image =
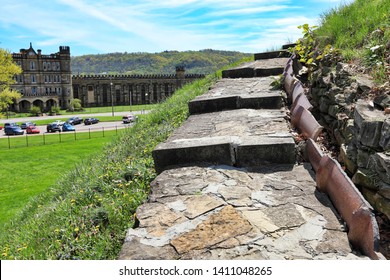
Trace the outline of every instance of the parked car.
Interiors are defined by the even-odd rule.
[[[62,126],[65,122],[60,120],[57,120],[52,123],[56,123],[58,126]]]
[[[40,131],[35,125],[31,125],[26,128],[26,133],[29,134],[39,134],[40,132]]]
[[[87,118],[84,120],[84,124],[87,125],[95,124],[99,122],[99,119],[95,118],[91,117],[93,118]]]
[[[36,124],[31,122],[25,122],[21,123],[21,129],[26,129],[30,126],[36,126]]]
[[[24,132],[19,126],[15,125],[11,126],[8,126],[4,127],[4,131],[5,135],[23,135],[24,133]]]
[[[4,125],[4,128],[11,126],[18,126],[18,124],[13,122],[9,123],[5,123]]]
[[[4,129],[3,128],[3,126],[0,126],[0,130]]]
[[[62,131],[64,132],[71,131],[75,131],[75,130],[74,126],[69,123],[64,123],[62,127]]]
[[[48,124],[47,127],[47,132],[58,132],[56,131],[60,132],[61,130],[60,126],[55,122]]]
[[[134,122],[136,121],[136,117],[133,115],[125,115],[127,116],[123,116],[122,119],[122,120],[124,124]]]
[[[74,125],[81,124],[83,121],[83,119],[79,117],[72,117],[68,119],[67,122],[68,123],[72,124],[70,125]]]

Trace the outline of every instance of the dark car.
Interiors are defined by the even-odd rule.
[[[66,121],[66,122],[72,125],[74,125],[81,124],[83,121],[83,119],[79,117],[72,117],[70,118]]]
[[[51,123],[47,125],[47,132],[58,132],[56,131],[60,132],[61,130],[60,126],[56,123]]]
[[[17,123],[16,123],[10,122],[12,123],[6,123],[4,124],[4,128],[11,126],[18,126]]]
[[[12,125],[4,127],[4,133],[7,135],[23,135],[24,133],[24,132],[20,127],[16,125],[14,125],[10,126]]]
[[[68,124],[67,122],[63,124],[62,129],[63,132],[71,131],[75,131],[75,130],[74,126],[69,123]]]
[[[27,127],[32,126],[33,126],[37,125],[31,122],[22,122],[20,127],[22,128],[20,129],[27,129]]]
[[[99,122],[99,119],[95,118],[87,118],[84,120],[84,124],[87,125],[95,124]]]

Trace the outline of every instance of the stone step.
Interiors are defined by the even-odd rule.
[[[203,167],[197,166],[176,168],[164,171],[151,183],[151,192],[146,203],[140,206],[136,211],[137,227],[129,229],[119,256],[120,260],[192,260],[222,260],[245,259],[249,260],[334,259],[369,259],[355,254],[350,246],[344,226],[337,218],[334,207],[326,195],[317,191],[310,165],[270,165],[258,169],[236,168],[224,165]]]
[[[209,92],[192,100],[189,104],[189,108],[190,114],[196,114],[220,111],[246,108],[255,109],[277,109],[283,107],[285,97],[283,92],[279,90],[273,90],[270,84],[275,80],[275,77],[263,77],[259,78],[235,79],[222,79],[216,83],[214,87],[209,90]]]
[[[184,124],[179,128],[164,142],[157,145],[153,152],[153,157],[157,173],[176,165],[181,165],[185,166],[207,164],[223,164],[233,166],[260,166],[266,163],[295,163],[295,143],[288,129],[285,110],[270,110],[236,109],[238,110],[216,112],[190,116]]]
[[[282,74],[289,58],[285,57],[281,58],[276,58],[256,60],[256,61],[245,63],[237,67],[231,69],[225,70],[221,73],[223,78],[241,78],[262,77]]]
[[[297,44],[295,43],[289,43],[291,44],[286,44],[282,46],[282,49],[285,50],[289,48],[295,47]]]
[[[274,51],[258,53],[254,54],[254,60],[270,59],[275,58],[289,57],[292,55],[286,50],[277,50],[279,51]]]
[[[273,76],[282,74],[287,63],[288,59],[287,57],[281,57],[283,58],[278,58],[262,59],[241,64],[240,66],[226,70],[222,71],[222,78],[232,78],[234,79],[239,78],[247,78],[260,77]]]
[[[272,137],[248,137],[244,138],[234,137],[209,137],[193,139],[182,139],[160,144],[153,150],[153,155],[156,171],[159,173],[168,168],[174,166],[213,165],[225,165],[241,167],[254,166],[259,166],[270,163],[295,164],[295,143],[292,137],[287,135],[281,136],[275,135]]]

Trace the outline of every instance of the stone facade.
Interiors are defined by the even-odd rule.
[[[13,104],[10,110],[20,112],[29,112],[32,106],[40,107],[42,112],[48,112],[53,107],[61,107],[61,109],[68,109],[71,99],[76,98],[80,99],[83,107],[126,105],[148,104],[157,103],[163,100],[185,84],[204,77],[204,75],[198,74],[185,74],[185,67],[177,66],[175,74],[169,75],[72,75],[71,70],[71,64],[70,49],[67,45],[59,47],[59,52],[48,55],[43,55],[40,50],[35,51],[30,43],[29,49],[21,49],[19,53],[12,54],[14,60],[22,69],[22,74],[15,76],[16,83],[11,87],[21,93],[22,97]]]
[[[204,75],[194,74],[185,74],[185,69],[177,66],[175,75],[75,75],[72,80],[73,84],[73,90],[74,98],[80,99],[83,107],[87,107],[124,105],[151,104],[163,101],[166,97],[171,96],[173,92],[181,87],[185,84],[204,77]]]
[[[22,68],[22,73],[14,78],[16,82],[12,87],[23,95],[10,109],[14,111],[28,112],[32,106],[40,107],[42,111],[49,111],[52,107],[57,106],[65,109],[69,106],[70,101],[73,97],[72,89],[72,85],[70,48],[67,46],[59,46],[59,52],[48,55],[43,55],[39,49],[35,51],[31,43],[29,49],[21,49],[19,53],[12,53],[13,60]]]

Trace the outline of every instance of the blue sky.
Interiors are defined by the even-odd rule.
[[[59,46],[70,46],[72,56],[118,52],[159,52],[167,50],[176,50],[180,51],[205,49],[230,50],[253,53],[268,50],[296,40],[301,34],[297,26],[306,23],[313,25],[319,23],[320,15],[329,10],[343,4],[352,2],[352,0],[205,0],[156,0],[24,0],[14,1],[0,0],[1,11],[0,22],[0,47],[11,52],[17,52],[22,48],[28,48],[31,41],[35,49],[42,49],[43,54],[57,53]]]

